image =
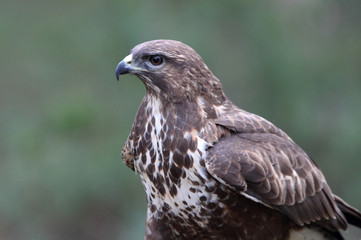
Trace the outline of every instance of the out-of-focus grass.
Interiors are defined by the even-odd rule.
[[[144,93],[144,88],[139,80],[131,76],[123,76],[118,84],[115,79],[114,68],[133,46],[143,41],[160,38],[168,38],[180,40],[192,46],[198,51],[215,74],[222,80],[226,93],[237,105],[263,116],[280,126],[319,163],[334,192],[361,210],[360,182],[361,107],[361,32],[359,26],[360,3],[356,1],[290,1],[261,2],[247,1],[184,1],[180,3],[158,0],[149,2],[133,1],[5,1],[0,4],[0,136],[0,239],[143,239],[146,208],[145,196],[138,177],[122,163],[119,152],[130,130],[135,113]]]

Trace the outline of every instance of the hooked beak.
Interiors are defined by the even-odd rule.
[[[131,54],[127,56],[117,65],[115,72],[117,80],[119,81],[119,75],[128,74],[126,73],[131,73],[135,68],[131,65],[132,61],[132,54]]]

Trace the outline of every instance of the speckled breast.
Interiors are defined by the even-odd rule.
[[[206,226],[211,212],[219,207],[219,197],[215,190],[221,188],[217,181],[212,178],[206,169],[204,159],[209,143],[201,138],[198,130],[192,127],[196,124],[187,124],[188,119],[181,118],[178,114],[173,115],[162,110],[161,103],[155,99],[148,99],[139,110],[132,132],[129,139],[131,141],[135,160],[134,165],[134,170],[140,174],[147,196],[150,217],[160,218],[167,216],[170,218],[181,218],[185,222],[192,222],[198,218],[199,225]],[[142,125],[136,123],[142,121]]]

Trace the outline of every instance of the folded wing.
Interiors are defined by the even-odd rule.
[[[335,199],[321,171],[308,155],[283,132],[268,121],[256,115],[241,111],[232,116],[223,115],[222,119],[217,119],[216,123],[232,131],[231,136],[222,138],[208,149],[206,164],[209,173],[219,181],[240,194],[253,200],[282,212],[299,225],[309,224],[314,222],[331,230],[347,229],[347,223],[344,216],[338,207]]]

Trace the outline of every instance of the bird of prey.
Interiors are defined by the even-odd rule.
[[[241,239],[246,240],[281,239],[342,239],[339,230],[346,230],[348,223],[361,227],[361,213],[333,194],[321,171],[314,161],[284,132],[266,119],[238,108],[224,94],[221,83],[192,48],[178,41],[170,40],[153,40],[136,45],[116,68],[116,78],[123,74],[134,74],[145,84],[146,93],[136,115],[131,131],[122,150],[122,157],[126,165],[140,175],[147,196],[147,213],[145,239],[149,240],[172,239]]]

